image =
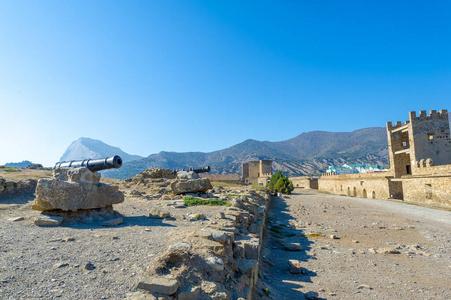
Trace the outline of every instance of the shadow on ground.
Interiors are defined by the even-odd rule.
[[[313,242],[306,238],[303,230],[294,228],[290,222],[295,220],[292,216],[284,199],[279,197],[273,197],[268,210],[268,216],[267,229],[264,238],[262,257],[262,264],[260,268],[261,278],[260,283],[256,291],[257,295],[262,299],[305,299],[305,295],[301,290],[303,287],[303,282],[312,282],[312,278],[316,276],[316,272],[302,268],[301,274],[294,274],[290,273],[290,269],[289,260],[296,260],[304,262],[310,259],[317,259],[313,256],[307,255],[307,253],[311,248]],[[288,251],[284,249],[283,243],[300,243],[302,247],[302,251]],[[295,194],[309,195],[309,193],[298,193]]]

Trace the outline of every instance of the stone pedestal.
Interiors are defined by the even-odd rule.
[[[33,209],[41,211],[57,210],[72,211],[101,208],[124,202],[124,195],[119,191],[117,186],[111,186],[99,182],[101,175],[97,172],[92,172],[85,168],[74,168],[72,169],[54,169],[52,178],[48,179],[40,179],[37,184],[36,191],[36,197],[32,205]]]

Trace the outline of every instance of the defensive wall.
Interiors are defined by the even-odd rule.
[[[413,175],[408,175],[402,176],[402,183],[405,201],[413,202],[417,202],[429,204],[436,204],[442,206],[451,206],[451,165],[443,165],[441,166],[434,166],[417,168]]]
[[[387,199],[392,198],[443,206],[451,206],[451,147],[450,128],[447,110],[438,111],[433,110],[428,114],[424,111],[420,111],[419,116],[414,112],[409,112],[409,121],[392,123],[387,121],[387,132],[390,161],[390,172],[385,172],[337,175],[331,174],[322,174],[318,184],[319,190],[356,197],[379,199]]]
[[[294,187],[297,188],[317,189],[318,189],[318,179],[307,176],[301,176],[297,177],[290,177],[289,180],[292,181]]]
[[[343,174],[344,175],[322,175],[322,176],[318,183],[319,190],[326,191],[332,193],[355,197],[377,199],[387,199],[391,198],[402,199],[402,184],[400,180],[396,180],[392,175],[391,172],[379,172],[377,173]]]

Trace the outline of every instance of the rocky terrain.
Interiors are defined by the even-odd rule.
[[[250,297],[257,280],[258,261],[263,227],[268,198],[264,192],[258,192],[246,187],[231,188],[218,187],[197,199],[204,200],[214,199],[221,200],[226,206],[186,206],[181,196],[163,194],[157,199],[149,197],[145,191],[139,192],[140,188],[152,188],[153,182],[146,182],[151,179],[170,187],[175,178],[148,178],[149,174],[164,173],[153,170],[136,179],[121,183],[121,187],[130,186],[123,191],[127,194],[124,202],[106,208],[66,212],[57,210],[43,213],[31,209],[35,195],[28,193],[2,195],[0,202],[0,290],[3,299],[82,299],[155,299],[160,296],[166,299],[235,299],[241,296]],[[44,215],[47,219],[46,226],[38,226]],[[62,222],[52,223],[56,218],[65,218]]]
[[[69,212],[55,211],[42,212],[31,209],[35,196],[28,189],[0,194],[0,293],[3,299],[300,299],[450,299],[449,288],[451,271],[450,234],[451,225],[450,212],[386,201],[343,197],[320,193],[310,190],[297,190],[294,195],[269,199],[268,195],[251,187],[234,187],[217,185],[204,194],[174,195],[172,187],[177,180],[170,170],[150,169],[128,180],[100,179],[103,184],[117,184],[125,196],[124,202],[102,208]],[[26,170],[27,177],[49,176],[48,171]],[[191,205],[187,201],[218,201],[219,206]],[[5,180],[23,180],[25,175],[18,172]],[[57,217],[65,219],[51,227],[36,224],[52,224]]]
[[[309,190],[297,189],[294,195],[272,199],[268,217],[268,235],[264,244],[261,270],[262,282],[258,289],[262,298],[283,299],[381,299],[451,299],[451,292],[449,288],[451,281],[451,212],[387,201],[354,198],[328,195]],[[298,251],[286,251],[286,242],[299,243],[302,248]]]

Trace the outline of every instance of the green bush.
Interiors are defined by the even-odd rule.
[[[230,206],[232,205],[228,202],[218,199],[213,199],[207,200],[201,199],[194,197],[184,197],[184,204],[187,206],[207,205],[210,206]]]
[[[291,193],[294,189],[294,187],[292,183],[288,178],[289,177],[284,176],[280,170],[273,174],[270,180],[266,186],[270,189],[271,193],[275,193],[275,191],[280,192],[283,194],[291,194]]]

